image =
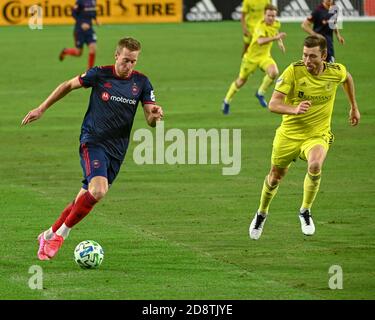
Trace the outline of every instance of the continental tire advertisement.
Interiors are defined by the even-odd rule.
[[[97,0],[97,17],[100,22],[108,24],[143,23],[178,22],[182,22],[182,0]],[[32,21],[37,20],[45,25],[66,24],[73,24],[74,20],[71,16],[73,8],[75,4],[76,0],[0,0],[0,8],[1,12],[0,21],[0,25],[27,25]]]

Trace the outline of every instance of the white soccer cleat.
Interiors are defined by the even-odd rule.
[[[266,216],[263,216],[257,212],[256,213],[250,225],[249,230],[249,234],[250,238],[254,240],[258,240],[260,237],[262,233],[265,221],[266,221]]]
[[[303,234],[309,236],[313,235],[315,232],[315,227],[310,210],[305,210],[305,211],[300,213],[299,216],[300,221],[301,225],[301,229]]]

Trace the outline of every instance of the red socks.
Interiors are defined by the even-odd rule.
[[[71,228],[76,224],[82,220],[92,209],[94,206],[98,201],[93,197],[89,191],[88,191],[78,198],[64,222],[67,227]]]
[[[63,53],[65,54],[63,55],[79,56],[80,56],[81,53],[79,52],[81,51],[76,48],[67,48],[65,49],[64,49]]]
[[[74,200],[72,203],[68,204],[64,210],[62,212],[60,216],[52,226],[52,231],[55,233],[61,226],[64,222],[67,217],[70,213],[74,205]]]
[[[89,53],[88,64],[88,69],[92,68],[93,67],[95,62],[95,58],[96,54],[94,53]]]

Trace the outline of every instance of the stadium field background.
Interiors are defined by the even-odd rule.
[[[344,23],[345,47],[335,43],[337,61],[345,64],[355,80],[358,103],[362,116],[360,125],[352,129],[348,124],[348,105],[343,90],[338,90],[332,126],[336,138],[324,166],[321,190],[313,208],[316,234],[308,238],[302,235],[297,214],[302,198],[302,188],[306,165],[301,160],[294,164],[283,182],[273,203],[262,237],[259,241],[251,241],[248,236],[248,226],[257,208],[263,180],[269,169],[272,138],[282,117],[259,107],[253,95],[263,74],[258,70],[236,97],[231,106],[232,115],[225,117],[221,114],[221,103],[229,85],[238,74],[242,47],[240,24],[235,22],[105,26],[97,27],[98,43],[97,65],[112,65],[115,45],[118,39],[125,36],[134,36],[142,42],[143,49],[136,69],[146,74],[153,84],[158,102],[165,109],[165,129],[242,129],[242,160],[240,174],[233,176],[222,176],[222,168],[226,165],[135,165],[132,155],[137,142],[132,142],[120,174],[107,196],[73,231],[54,260],[43,262],[36,260],[37,234],[50,226],[68,202],[74,198],[80,187],[81,173],[78,153],[80,126],[88,104],[89,90],[76,90],[46,112],[42,119],[26,127],[20,127],[21,120],[28,111],[37,106],[60,83],[85,71],[87,60],[87,48],[80,59],[68,57],[62,63],[57,60],[61,48],[73,46],[72,26],[53,27],[45,26],[43,30],[33,31],[25,27],[2,27],[0,41],[1,76],[0,81],[0,150],[1,200],[0,299],[233,299],[237,300],[272,299],[374,299],[375,278],[374,265],[375,186],[374,181],[375,139],[375,96],[373,55],[375,44],[368,35],[375,35],[375,23]],[[77,243],[87,239],[97,240],[105,250],[104,262],[99,270],[81,270],[73,260],[73,250]],[[298,23],[282,25],[287,34],[285,56],[274,45],[273,54],[281,70],[301,57],[304,34]],[[43,267],[43,290],[31,290],[28,285],[31,275],[28,271],[33,264]],[[328,285],[329,267],[339,265],[343,271],[343,289],[331,290]],[[147,126],[139,109],[133,131]]]

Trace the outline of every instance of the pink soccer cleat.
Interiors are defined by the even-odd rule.
[[[48,240],[45,240],[43,233],[44,235],[43,231],[38,237],[39,247],[38,251],[37,256],[39,260],[49,260],[49,258],[46,254],[44,250],[45,245],[47,241]]]
[[[45,245],[44,248],[45,253],[49,258],[53,258],[56,254],[62,245],[64,241],[64,239],[63,237],[56,234],[54,234],[52,238],[53,239],[48,240]]]

